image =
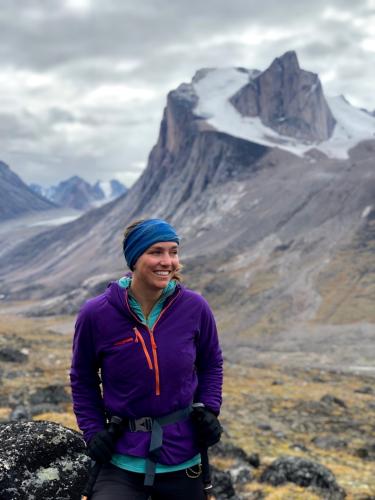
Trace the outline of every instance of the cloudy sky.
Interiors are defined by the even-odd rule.
[[[282,0],[176,0],[172,2],[165,0],[29,0],[22,2],[0,0],[0,122],[1,158],[26,182],[37,182],[45,186],[53,184],[77,174],[91,182],[116,178],[130,186],[140,174],[146,163],[150,149],[155,144],[167,92],[183,82],[189,82],[197,69],[204,67],[242,66],[249,68],[266,69],[274,58],[291,49],[296,50],[301,66],[320,75],[327,95],[344,94],[354,105],[375,110],[375,0]]]

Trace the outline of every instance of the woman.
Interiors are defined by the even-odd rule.
[[[221,428],[217,418],[221,403],[222,377],[222,357],[213,315],[206,301],[198,294],[179,284],[179,238],[174,228],[165,221],[158,219],[150,219],[136,222],[127,228],[123,242],[124,257],[132,273],[110,284],[105,293],[88,301],[78,315],[73,346],[71,377],[73,404],[79,427],[83,431],[89,454],[98,463],[103,464],[92,492],[92,500],[145,500],[151,495],[152,500],[199,500],[204,498],[199,450],[220,440]],[[108,430],[107,423],[114,416],[122,418],[121,430],[116,437]]]

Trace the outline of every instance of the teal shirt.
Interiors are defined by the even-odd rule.
[[[164,289],[161,296],[154,306],[147,318],[144,315],[141,307],[137,300],[129,292],[129,305],[140,321],[151,329],[154,325],[162,310],[166,299],[175,291],[177,281],[171,280]],[[146,459],[144,458],[120,454],[114,454],[111,459],[111,463],[121,468],[132,472],[145,473],[146,469]],[[200,463],[201,460],[200,453],[191,459],[180,464],[171,466],[171,465],[156,464],[156,473],[164,473],[182,470]],[[129,288],[131,284],[131,277],[123,277],[118,282],[121,288]]]

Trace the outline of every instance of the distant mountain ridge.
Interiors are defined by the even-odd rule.
[[[0,221],[10,219],[24,214],[28,212],[46,210],[53,208],[57,208],[55,204],[39,195],[32,190],[12,171],[8,165],[1,161],[0,162]]]
[[[73,176],[68,179],[48,188],[44,188],[37,184],[30,184],[30,188],[35,192],[51,201],[59,206],[73,208],[79,210],[86,210],[110,201],[127,192],[127,188],[123,184],[116,180],[112,180],[107,182],[97,181],[93,186],[79,176]]]

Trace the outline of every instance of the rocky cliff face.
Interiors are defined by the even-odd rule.
[[[15,217],[32,211],[46,210],[57,207],[56,205],[33,192],[5,163],[0,161],[0,221]]]
[[[294,137],[301,140],[316,141],[322,141],[331,137],[336,122],[325,99],[318,75],[301,69],[295,52],[291,51],[274,60],[270,67],[250,81],[247,85],[240,89],[231,99],[232,103],[242,116],[259,117],[264,124],[283,135]]]
[[[158,142],[151,151],[147,168],[133,190],[139,193],[138,198],[140,202],[137,209],[144,213],[156,213],[168,218],[175,218],[181,207],[194,203],[194,199],[200,199],[205,196],[206,188],[225,184],[229,180],[248,174],[256,170],[255,162],[268,151],[266,147],[228,135],[213,129],[193,113],[196,102],[196,96],[188,85],[183,85],[168,95],[167,106],[162,120]]]

